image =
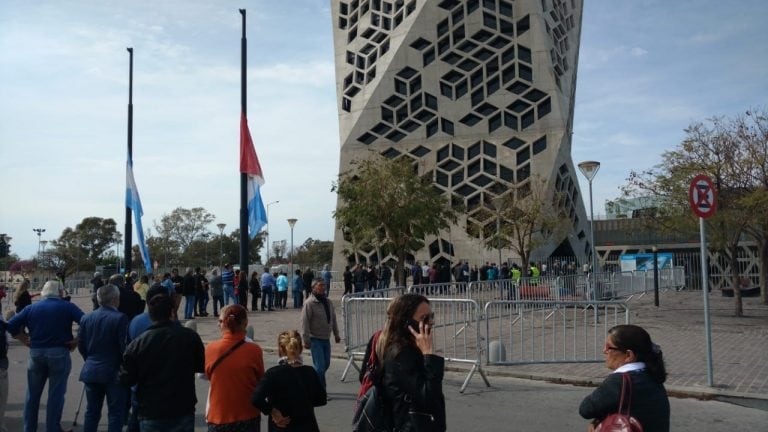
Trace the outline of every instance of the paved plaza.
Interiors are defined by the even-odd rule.
[[[701,292],[662,292],[660,308],[654,307],[652,294],[629,301],[632,322],[644,326],[663,348],[669,374],[667,388],[672,396],[673,430],[746,430],[768,423],[768,364],[764,356],[768,341],[768,307],[760,305],[757,298],[744,299],[746,318],[733,318],[733,300],[711,295],[712,334],[714,361],[714,388],[707,387],[705,347]],[[475,430],[477,419],[483,418],[483,430],[508,430],[509,423],[539,426],[529,430],[583,430],[585,423],[577,414],[578,403],[591,389],[583,387],[600,382],[609,371],[600,363],[499,366],[484,367],[492,385],[488,389],[476,374],[463,395],[458,392],[467,371],[462,365],[449,362],[444,391],[447,399],[449,430]],[[343,344],[333,344],[332,349],[334,358],[329,373],[329,392],[332,398],[327,407],[319,408],[317,413],[322,431],[348,430],[358,384],[354,373],[349,374],[345,383],[339,380],[345,364]],[[276,336],[280,331],[299,328],[298,310],[288,309],[283,311],[249,313],[249,319],[254,328],[254,338],[265,350],[265,366],[276,364]],[[26,380],[25,371],[28,352],[20,343],[12,340],[9,352],[10,365],[9,372],[10,387],[7,417],[9,431],[20,431]],[[76,380],[83,361],[78,353],[74,354],[62,426],[70,428],[78,406],[82,385]],[[215,318],[196,318],[199,333],[206,343],[219,337]],[[197,386],[197,430],[205,431],[204,414],[207,382],[200,380]],[[90,310],[90,298],[78,294],[73,300],[86,312]],[[340,291],[332,292],[340,320]],[[78,417],[78,425],[83,424],[84,402]],[[309,353],[305,353],[305,360],[310,365]],[[701,401],[691,398],[716,400]],[[737,404],[718,402],[724,400]]]

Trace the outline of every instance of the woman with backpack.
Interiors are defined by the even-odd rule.
[[[606,378],[603,383],[582,401],[579,408],[580,415],[586,419],[593,419],[588,430],[612,430],[608,423],[637,421],[645,432],[668,432],[670,428],[670,404],[663,384],[666,378],[666,372],[660,347],[652,342],[649,334],[643,328],[633,325],[618,325],[608,331],[603,350],[606,366],[614,371]],[[617,418],[616,413],[628,418]]]

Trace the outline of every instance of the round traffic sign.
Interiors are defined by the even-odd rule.
[[[713,182],[708,176],[700,174],[694,177],[690,184],[688,197],[691,208],[696,215],[702,218],[707,218],[713,215],[716,210],[716,191]]]

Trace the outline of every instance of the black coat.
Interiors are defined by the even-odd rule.
[[[442,382],[444,371],[444,358],[434,355],[425,356],[414,346],[407,346],[395,358],[384,361],[382,382],[383,395],[386,402],[391,405],[396,430],[404,432],[442,432],[446,430],[445,400],[442,390]]]
[[[670,407],[668,398],[663,384],[653,381],[648,373],[644,371],[637,371],[628,373],[632,379],[632,402],[629,413],[640,422],[645,432],[669,432]],[[603,383],[582,401],[579,408],[580,415],[586,419],[596,419],[601,420],[610,414],[617,413],[621,394],[622,378],[621,373],[613,373],[606,378]]]

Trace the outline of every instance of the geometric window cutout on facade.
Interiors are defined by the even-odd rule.
[[[493,179],[490,177],[485,175],[481,175],[477,177],[471,180],[472,181],[470,182],[479,187],[484,187],[489,184],[493,182]]]
[[[453,122],[450,121],[445,119],[446,118],[441,118],[441,128],[443,132],[449,135],[454,135],[454,127]]]
[[[531,55],[531,50],[528,48],[521,45],[517,45],[518,55],[518,59],[525,62],[530,64],[532,62]]]
[[[406,66],[406,67],[396,74],[396,76],[406,79],[406,80],[409,79],[418,73],[416,70],[410,67]]]
[[[429,149],[421,145],[417,147],[410,151],[411,154],[419,158],[423,157],[424,156],[430,152],[430,150]]]
[[[430,48],[424,52],[422,57],[423,61],[423,67],[427,66],[435,60],[436,56],[434,48]]]
[[[391,129],[391,126],[390,126],[385,123],[380,122],[371,130],[378,135],[382,135],[387,132]]]
[[[517,35],[518,37],[530,29],[530,20],[529,15],[527,15],[521,19],[517,22]]]
[[[373,135],[367,132],[357,138],[359,139],[357,140],[367,145],[371,144],[372,143],[376,140],[376,136]]]
[[[391,107],[396,107],[400,105],[404,100],[396,95],[393,95],[387,99],[383,102],[383,104]]]
[[[503,143],[504,146],[509,148],[512,150],[516,150],[522,147],[525,143],[526,142],[515,137],[512,138]]]
[[[498,113],[489,118],[488,124],[488,128],[489,134],[493,132],[500,127],[501,127],[502,122],[501,113]]]
[[[461,195],[465,197],[469,196],[470,195],[476,191],[476,189],[468,184],[463,184],[460,188],[456,189],[456,192]]]
[[[501,179],[506,181],[508,182],[512,182],[514,181],[513,172],[512,170],[506,167],[502,166],[501,165],[499,175]]]
[[[482,161],[478,160],[468,165],[467,170],[467,176],[473,176],[481,172],[481,162]]]
[[[452,172],[453,171],[457,168],[461,166],[457,161],[451,160],[450,159],[438,166],[443,170],[444,170],[448,172]]]
[[[438,126],[437,119],[434,120],[427,124],[426,129],[426,137],[430,137],[437,133],[438,129]]]
[[[519,183],[529,178],[530,176],[530,164],[527,164],[517,170],[517,182]]]
[[[436,183],[442,186],[447,188],[449,185],[449,180],[448,175],[436,169],[435,176]]]
[[[469,147],[468,150],[468,159],[471,159],[470,160],[474,158],[480,154],[480,143],[478,142]]]
[[[542,98],[546,96],[546,93],[534,88],[526,94],[523,97],[528,100],[535,103],[542,99]]]
[[[490,32],[486,30],[480,30],[470,37],[475,41],[481,43],[483,43],[493,37],[493,33]]]
[[[518,166],[522,165],[530,159],[530,152],[528,147],[526,147],[526,148],[518,152],[516,156],[516,161]]]
[[[537,115],[539,119],[551,112],[551,102],[550,98],[547,98],[541,102],[537,107]]]
[[[522,79],[530,82],[533,81],[533,73],[531,67],[528,66],[523,64],[518,64],[518,69],[519,77]]]
[[[425,39],[420,37],[412,43],[411,44],[410,46],[415,49],[421,51],[430,45],[432,43]]]
[[[475,109],[475,111],[481,114],[486,117],[492,114],[498,110],[499,109],[495,106],[489,103],[484,103]]]
[[[452,149],[451,153],[453,157],[459,160],[463,160],[464,156],[464,150],[461,146],[454,145],[453,147],[452,145]]]
[[[458,185],[462,182],[464,178],[463,173],[464,175],[463,170],[460,170],[455,173],[451,175],[451,182],[454,187]]]
[[[522,100],[518,99],[507,107],[509,109],[517,113],[521,113],[530,107],[530,104]]]
[[[488,174],[494,176],[496,175],[497,165],[494,161],[488,159],[484,159],[483,162],[483,171]]]
[[[449,146],[446,145],[438,150],[436,154],[436,158],[437,162],[440,162],[448,158],[450,153],[449,150]]]
[[[489,157],[494,158],[496,157],[497,151],[496,145],[493,144],[485,141],[483,141],[483,154]]]
[[[387,134],[387,138],[395,142],[398,142],[403,139],[406,135],[400,131],[396,129],[388,135]]]
[[[521,120],[521,129],[525,129],[530,126],[534,123],[534,114],[533,110],[530,110],[530,111],[522,115]]]
[[[507,87],[507,90],[513,93],[517,94],[521,94],[527,90],[530,86],[527,84],[520,81],[515,81],[513,84]]]
[[[532,146],[533,154],[535,155],[540,153],[546,149],[547,145],[547,140],[546,135],[545,135],[533,142]]]
[[[518,130],[518,119],[515,115],[508,112],[504,112],[504,125],[509,128],[514,130]]]
[[[393,159],[401,154],[397,149],[389,147],[386,151],[382,152],[383,156],[389,159]]]
[[[466,125],[469,126],[473,126],[478,123],[481,119],[482,118],[474,114],[470,113],[463,117],[460,121],[461,123]]]

